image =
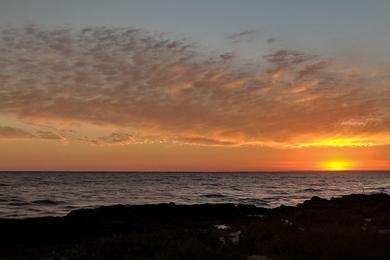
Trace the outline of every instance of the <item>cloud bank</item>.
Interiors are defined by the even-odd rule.
[[[27,26],[23,28],[4,28],[0,33],[0,115],[11,115],[28,124],[39,122],[58,128],[65,125],[73,134],[63,134],[61,138],[81,140],[99,144],[126,144],[148,142],[168,142],[209,145],[241,145],[245,144],[295,146],[328,138],[370,138],[370,144],[385,144],[390,136],[390,75],[382,72],[369,72],[338,64],[337,60],[311,53],[287,49],[271,50],[269,54],[259,58],[241,59],[230,53],[217,53],[197,48],[194,43],[179,39],[171,39],[164,34],[150,33],[141,29],[100,27],[77,30],[69,28],[45,29],[34,26]],[[40,129],[41,133],[29,133],[21,129],[17,130],[4,125],[0,130],[0,138],[39,136],[48,139],[60,138],[55,132]],[[77,132],[82,124],[111,128],[106,135],[95,137],[86,137]],[[247,31],[231,35],[234,41],[252,35],[254,31]]]

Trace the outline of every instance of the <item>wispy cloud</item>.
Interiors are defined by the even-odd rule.
[[[102,145],[126,145],[130,144],[143,143],[139,140],[138,140],[128,133],[118,132],[112,132],[112,133],[106,136],[102,136],[95,139],[92,139],[88,138],[84,140],[95,144]]]
[[[27,131],[23,129],[7,126],[0,126],[0,139],[39,139],[54,140],[58,140],[63,139],[58,135],[52,132],[46,131],[40,131],[40,130],[33,132]]]
[[[243,31],[235,33],[229,35],[228,38],[234,42],[247,41],[253,41],[256,36],[258,32],[256,31],[258,30],[247,30]]]
[[[193,43],[184,40],[170,39],[162,34],[152,34],[141,29],[100,27],[77,30],[66,28],[47,30],[33,26],[22,28],[6,28],[0,32],[0,114],[14,115],[24,122],[42,120],[55,126],[59,121],[71,124],[87,124],[122,129],[97,138],[88,138],[93,143],[129,144],[143,140],[165,140],[175,142],[209,145],[271,144],[278,143],[291,145],[310,142],[314,137],[386,135],[390,133],[390,112],[387,107],[390,102],[389,75],[374,75],[363,72],[351,75],[350,70],[339,65],[336,60],[310,53],[287,49],[276,50],[255,61],[243,60],[231,53],[215,54],[195,47]],[[54,133],[41,129],[32,135],[48,139],[61,138]],[[8,136],[28,136],[29,132],[1,129],[3,138],[9,130]],[[251,36],[256,31],[248,31],[230,36],[233,40]],[[73,127],[75,134],[69,135],[64,134],[65,138],[84,139],[77,136],[78,127]]]
[[[21,139],[30,138],[35,138],[33,137],[35,136],[30,133],[21,129],[5,126],[0,126],[0,138],[5,138],[9,139],[18,138],[18,139],[23,138]]]

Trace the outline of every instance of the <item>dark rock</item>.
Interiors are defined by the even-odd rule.
[[[390,259],[390,231],[390,196],[386,194],[374,194],[370,195],[354,194],[326,200],[315,196],[296,207],[283,206],[273,209],[258,208],[252,205],[214,204],[186,205],[177,205],[171,203],[152,205],[136,205],[132,206],[118,205],[89,209],[75,210],[63,217],[49,217],[25,219],[0,219],[0,258],[13,259],[38,259],[42,258],[55,259],[214,259],[243,259],[253,255],[267,256],[267,259]],[[233,243],[229,242],[232,234],[239,234],[239,239]],[[229,229],[215,229],[219,225],[228,225]]]

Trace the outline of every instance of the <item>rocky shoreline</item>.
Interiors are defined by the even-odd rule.
[[[122,205],[107,206],[94,209],[81,209],[73,211],[63,217],[48,217],[25,219],[0,219],[0,259],[263,259],[390,259],[390,196],[386,194],[375,194],[369,195],[353,194],[328,200],[315,197],[293,207],[282,206],[274,209],[261,208],[249,205],[217,204],[183,205],[167,204],[126,206]]]

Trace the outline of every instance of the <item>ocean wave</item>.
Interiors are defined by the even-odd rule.
[[[219,183],[207,183],[202,185],[206,186],[210,186],[217,187],[222,185]]]
[[[211,193],[209,194],[204,194],[199,197],[212,198],[223,198],[228,197],[222,194],[216,193]]]
[[[314,188],[307,188],[302,190],[305,192],[316,192],[321,191],[324,189]]]
[[[13,201],[6,204],[9,206],[23,206],[30,205],[30,203],[22,201]]]
[[[58,201],[47,199],[43,199],[39,200],[35,200],[30,203],[42,205],[55,205],[64,204],[67,202],[63,201]]]
[[[269,205],[269,202],[261,199],[253,198],[241,198],[236,200],[238,201],[238,202],[243,204],[247,204],[259,206],[265,206]]]

